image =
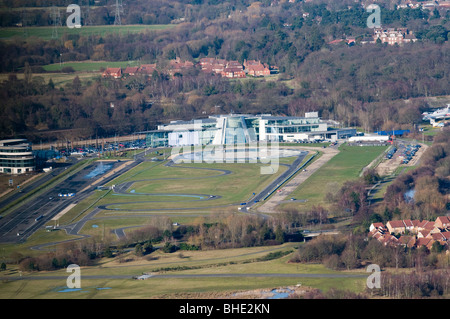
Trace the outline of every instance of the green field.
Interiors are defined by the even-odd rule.
[[[151,162],[141,164],[137,169],[129,172],[113,183],[117,184],[124,180],[135,182],[126,194],[110,193],[99,201],[98,205],[115,204],[109,209],[130,210],[148,210],[167,209],[200,208],[206,209],[221,206],[238,205],[251,199],[253,193],[258,193],[281,173],[286,170],[286,166],[280,166],[277,174],[260,174],[261,164],[235,163],[225,164],[213,164],[201,163],[183,164],[176,167],[169,167]],[[209,200],[203,196],[198,198],[197,194],[221,196],[217,199]],[[214,169],[230,170],[232,174],[224,175],[222,171],[215,171]],[[179,196],[170,195],[166,194],[179,194]],[[188,167],[195,167],[199,169],[193,169]]]
[[[309,178],[298,188],[290,196],[303,200],[308,200],[305,202],[299,202],[282,204],[281,208],[296,208],[302,210],[308,210],[314,205],[328,206],[324,198],[327,192],[336,190],[346,181],[358,178],[363,168],[369,164],[383,152],[386,150],[387,146],[370,146],[364,147],[343,145],[339,148],[340,152]]]
[[[118,298],[130,298],[134,299],[167,297],[176,296],[194,296],[201,293],[203,297],[214,296],[218,293],[225,292],[231,293],[241,290],[294,286],[300,283],[304,286],[317,288],[326,291],[331,288],[337,288],[357,292],[363,291],[365,286],[365,278],[333,278],[321,277],[315,278],[287,276],[275,277],[253,277],[252,274],[343,274],[342,272],[332,271],[319,264],[297,264],[288,262],[290,255],[266,261],[258,261],[258,258],[266,256],[271,252],[284,251],[295,251],[295,243],[288,243],[279,246],[200,251],[183,251],[182,256],[178,253],[169,254],[158,251],[151,253],[152,259],[135,257],[132,253],[127,256],[132,260],[124,264],[119,262],[118,258],[109,259],[105,258],[96,267],[81,267],[81,291],[59,292],[67,288],[66,279],[69,274],[65,270],[37,273],[22,273],[22,280],[7,280],[8,276],[19,276],[16,268],[12,267],[1,273],[4,278],[0,284],[0,298],[7,299],[54,299],[73,298],[77,299]],[[164,274],[248,274],[248,277],[227,277],[226,280],[217,277],[203,278],[194,277],[182,278],[161,278],[155,277],[147,280],[139,281],[131,277],[151,272],[160,272],[162,268]],[[26,280],[27,276],[59,276],[62,279]],[[93,276],[103,276],[97,279]],[[122,278],[114,276],[127,276]]]
[[[114,62],[110,61],[82,61],[78,62],[71,62],[57,63],[43,66],[43,69],[48,72],[54,72],[59,71],[63,68],[70,67],[76,72],[98,72],[102,69],[111,68],[125,68],[129,66],[139,66],[139,63],[136,61],[118,61]]]
[[[79,28],[57,27],[57,39],[61,38],[65,35],[72,35],[77,34],[81,36],[98,35],[105,36],[103,35],[114,33],[118,34],[135,33],[149,31],[156,31],[176,27],[176,25],[167,25],[112,25],[90,26],[83,26]],[[31,39],[34,37],[46,40],[51,40],[54,32],[55,28],[50,26],[51,27],[8,27],[0,29],[0,39],[5,40],[9,40],[16,37],[20,38]]]

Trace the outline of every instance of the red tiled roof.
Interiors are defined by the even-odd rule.
[[[139,68],[137,67],[126,67],[124,71],[124,73],[131,74],[131,73],[135,73],[137,72]]]
[[[405,226],[402,220],[396,220],[392,221],[389,221],[388,223],[390,226],[394,228],[405,227]]]
[[[414,226],[411,220],[407,219],[408,220],[403,220],[405,226],[408,227],[412,227]]]

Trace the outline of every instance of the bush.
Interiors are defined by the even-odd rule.
[[[180,248],[168,242],[163,246],[162,251],[165,253],[172,253],[178,250]]]

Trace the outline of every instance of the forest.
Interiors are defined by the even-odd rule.
[[[17,38],[0,41],[1,72],[8,75],[0,85],[0,95],[3,101],[0,119],[0,138],[23,136],[34,142],[56,138],[52,131],[61,132],[59,138],[79,139],[124,134],[153,129],[163,121],[203,117],[217,113],[269,113],[283,115],[303,116],[305,111],[318,111],[321,118],[339,121],[344,126],[356,126],[368,131],[383,129],[413,129],[415,124],[421,123],[421,113],[429,107],[426,98],[450,94],[448,70],[450,66],[448,31],[450,27],[448,20],[449,11],[432,12],[419,9],[395,9],[390,1],[381,2],[383,19],[393,27],[406,27],[414,31],[419,41],[401,46],[389,46],[385,44],[362,44],[362,40],[372,35],[372,30],[364,27],[368,14],[360,4],[348,0],[338,4],[332,1],[319,1],[311,3],[264,2],[243,1],[154,1],[150,9],[143,1],[127,4],[125,12],[140,12],[134,16],[141,16],[150,10],[155,13],[155,21],[145,21],[132,23],[171,23],[161,17],[175,10],[171,18],[186,17],[175,29],[122,34],[113,33],[84,35],[64,33],[59,39]],[[81,81],[74,69],[67,67],[60,70],[74,79],[57,88],[43,66],[60,62],[61,56],[66,61],[137,61],[157,64],[159,71],[151,75],[117,80],[101,78],[101,72]],[[198,67],[170,76],[166,73],[168,62],[176,57],[196,63],[201,57],[217,57],[241,62],[253,59],[278,67],[281,73],[273,77],[232,80],[201,72]],[[45,3],[37,1],[10,1],[13,7],[32,7],[45,9]],[[328,44],[331,40],[349,37],[356,38],[356,45]],[[91,11],[102,9],[100,5]],[[305,11],[309,16],[303,17]]]

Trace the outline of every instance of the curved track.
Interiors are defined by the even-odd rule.
[[[180,211],[216,208],[234,206],[239,205],[239,203],[231,203],[222,205],[202,207],[173,208],[167,209],[131,209],[109,208],[114,205],[129,204],[129,203],[112,203],[105,205],[96,206],[93,210],[77,222],[61,227],[69,235],[82,236],[78,239],[73,239],[65,241],[44,244],[33,247],[32,249],[40,249],[60,243],[82,239],[90,236],[79,232],[88,221],[96,219],[111,219],[150,216],[155,216],[155,214],[150,212],[173,211]],[[171,160],[164,164],[166,167],[179,167],[191,169],[215,171],[221,174],[199,177],[163,178],[138,180],[126,182],[116,185],[113,190],[115,194],[131,196],[145,195],[146,196],[164,196],[193,197],[200,197],[197,199],[189,201],[209,201],[221,198],[223,196],[210,194],[152,193],[137,193],[128,191],[135,182],[164,180],[197,179],[215,178],[234,173],[230,170],[213,168],[178,166]],[[291,165],[283,164],[279,164],[289,168],[277,178],[261,192],[252,196],[248,201],[257,199],[259,200],[267,196],[268,191],[272,191],[278,187],[299,167],[307,153],[308,152],[300,152],[296,160]],[[125,216],[97,217],[96,215],[105,210],[110,211],[122,211],[132,213]],[[123,229],[141,226],[133,226],[129,227],[122,227],[111,231],[119,238],[126,236]],[[146,200],[132,203],[147,203],[164,202],[159,201]],[[142,156],[138,156],[135,161],[143,162],[147,161]],[[149,214],[140,214],[133,215],[132,212],[149,212]],[[245,208],[241,212],[248,212]]]

